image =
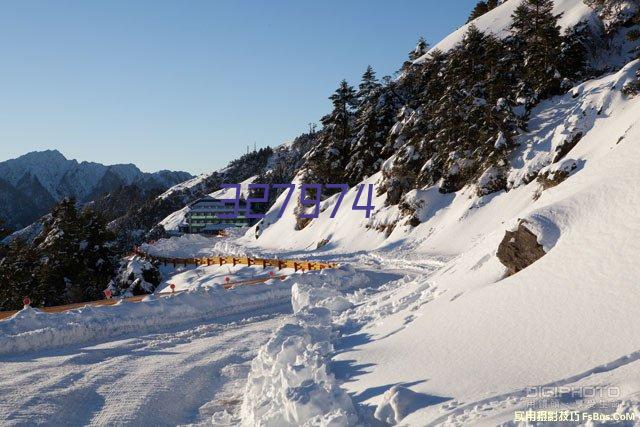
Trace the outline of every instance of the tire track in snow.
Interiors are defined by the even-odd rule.
[[[237,316],[225,319],[228,324],[218,321],[200,325],[196,324],[166,332],[114,339],[100,344],[37,352],[20,356],[0,358],[0,419],[3,425],[41,424],[46,425],[173,425],[189,423],[211,424],[211,417],[215,412],[227,410],[233,419],[243,388],[250,361],[290,309],[288,304],[263,312],[261,316],[244,320]]]

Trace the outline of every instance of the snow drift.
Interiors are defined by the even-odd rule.
[[[295,312],[260,351],[253,363],[247,382],[241,413],[243,425],[260,426],[344,426],[355,425],[358,420],[354,406],[348,394],[342,389],[329,368],[329,362],[333,349],[334,333],[332,325],[332,314],[336,314],[351,306],[343,296],[341,291],[366,284],[366,276],[346,267],[340,270],[300,276],[292,288],[292,302]]]
[[[138,303],[122,301],[113,306],[85,307],[65,312],[48,314],[32,308],[23,309],[10,318],[0,321],[0,354],[14,354],[39,349],[50,348],[96,340],[128,333],[152,330],[191,321],[226,316],[290,302],[292,279],[285,280],[271,280],[260,286],[247,286],[225,291],[221,286],[214,286],[163,297],[150,295]]]

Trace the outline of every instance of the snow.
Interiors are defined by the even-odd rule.
[[[367,282],[363,275],[347,268],[336,272],[323,272],[300,277],[294,286],[293,297],[294,315],[287,319],[258,353],[251,366],[241,411],[243,425],[284,427],[289,426],[347,426],[357,424],[358,418],[349,395],[342,390],[331,371],[329,362],[333,347],[332,313],[337,313],[348,307],[336,303],[336,298],[341,298],[340,288],[352,287]],[[314,291],[319,284],[325,289],[322,295]]]
[[[179,267],[173,268],[172,266],[160,267],[160,270],[166,278],[158,287],[157,292],[170,292],[169,284],[173,284],[176,291],[204,289],[224,285],[227,279],[231,282],[239,282],[259,278],[265,278],[271,273],[278,276],[284,275],[287,276],[295,274],[293,268],[287,268],[279,270],[274,268],[263,269],[261,266],[252,266],[238,265],[234,266],[226,264],[222,266],[196,266]]]
[[[255,253],[234,242],[233,236],[246,233],[247,229],[237,228],[239,229],[229,229],[230,237],[207,236],[196,234],[188,234],[160,239],[152,244],[144,243],[140,248],[150,255],[160,256],[170,258],[183,258],[206,257],[223,255],[228,256],[236,255],[241,256],[255,256]]]
[[[384,195],[373,197],[375,208],[372,218],[351,209],[358,190],[351,188],[335,218],[330,218],[337,196],[322,202],[320,216],[301,230],[296,230],[294,195],[282,218],[277,218],[285,197],[280,196],[264,221],[242,235],[220,240],[188,235],[161,240],[142,249],[165,256],[244,255],[341,261],[341,269],[292,275],[288,280],[224,291],[218,286],[225,275],[246,279],[262,272],[254,267],[161,267],[165,278],[161,291],[171,282],[184,292],[168,297],[153,294],[146,301],[46,315],[27,308],[0,324],[0,349],[2,364],[0,415],[13,420],[48,420],[46,410],[62,418],[68,401],[60,390],[66,386],[78,387],[97,371],[102,370],[88,392],[98,394],[75,424],[158,421],[165,413],[171,423],[200,422],[271,426],[314,425],[513,425],[515,412],[537,407],[640,416],[640,307],[637,279],[640,275],[640,144],[640,97],[626,98],[620,89],[636,75],[640,62],[635,60],[620,70],[576,86],[569,93],[542,102],[532,110],[527,132],[520,136],[508,164],[508,190],[480,195],[474,185],[452,194],[441,194],[436,186],[409,191],[402,203],[422,223],[412,227],[398,206],[384,207]],[[495,253],[507,230],[512,230],[522,221],[537,237],[547,255],[509,278]],[[237,403],[229,412],[219,405],[205,410],[198,391],[216,389],[218,382],[209,373],[202,348],[219,349],[233,367],[238,353],[240,364],[228,385]],[[221,332],[221,342],[208,333],[211,320],[235,313],[247,318],[268,307],[290,305],[294,313],[247,337]],[[127,340],[177,327],[185,322],[202,322],[209,340],[177,351],[171,334],[131,350]],[[510,0],[475,22],[480,27],[504,35],[517,0]],[[132,357],[124,366],[119,386],[127,388],[123,403],[113,398],[115,388],[101,386],[119,362],[95,361],[95,353]],[[564,28],[594,16],[592,11],[577,0],[556,0]],[[546,190],[535,178],[537,173],[566,174],[565,180]],[[154,351],[170,348],[166,360],[178,363],[176,377],[169,367],[148,368],[159,362]],[[185,403],[166,402],[170,395],[162,387],[173,386],[186,395]],[[443,49],[454,45],[462,29],[438,45]],[[363,183],[377,185],[382,175],[378,172]],[[499,173],[490,169],[483,178],[487,184]],[[561,157],[557,154],[568,142],[576,144]],[[112,338],[123,334],[137,334],[119,343]],[[38,368],[32,375],[27,364],[35,360]],[[135,388],[151,374],[154,381]],[[101,342],[91,347],[79,345],[91,341]],[[54,365],[62,365],[62,374],[55,373]],[[91,367],[77,367],[88,358]],[[195,328],[186,328],[189,341]],[[33,374],[36,386],[27,384]]]
[[[92,307],[88,306],[61,313],[49,314],[30,308],[24,309],[8,319],[0,321],[0,354],[13,354],[36,350],[53,348],[109,338],[125,333],[153,331],[190,321],[203,320],[241,313],[290,302],[292,279],[267,281],[264,285],[239,287],[228,291],[212,283],[208,286],[201,286],[196,290],[165,296],[150,295],[138,303],[122,301],[113,306]]]
[[[530,133],[520,136],[520,150],[514,154],[513,167],[508,179],[511,186],[519,186],[526,182],[528,176],[551,164],[560,145],[578,136],[588,134],[598,123],[607,122],[606,131],[614,135],[602,135],[602,138],[594,143],[585,143],[581,141],[571,153],[572,157],[580,162],[586,154],[595,160],[601,155],[607,154],[611,146],[620,138],[624,138],[628,129],[618,124],[609,127],[610,115],[620,112],[624,104],[620,90],[624,84],[634,78],[634,73],[638,68],[638,61],[630,63],[618,72],[609,75],[597,80],[592,80],[578,86],[565,95],[543,102],[533,110],[529,125]]]
[[[283,427],[287,426],[318,425],[353,425],[357,420],[354,407],[348,395],[338,385],[334,377],[327,369],[327,359],[333,349],[330,343],[332,333],[330,311],[322,308],[315,308],[300,312],[291,318],[272,336],[266,346],[261,349],[251,366],[241,412],[244,425]]]
[[[289,311],[287,305],[254,312],[250,316],[240,315],[163,327],[154,332],[136,331],[98,342],[81,345],[68,345],[61,349],[41,350],[25,354],[0,356],[0,418],[2,425],[182,425],[189,424],[211,426],[213,419],[229,423],[212,423],[218,425],[237,425],[242,394],[251,361]]]
[[[509,28],[511,24],[511,16],[522,0],[507,0],[507,1],[485,14],[458,29],[433,46],[430,53],[437,49],[444,52],[448,51],[461,41],[469,26],[473,24],[481,31],[492,34],[500,38],[506,38],[509,34]],[[592,26],[596,26],[600,22],[595,11],[590,8],[581,0],[554,0],[554,14],[563,14],[558,23],[563,30],[570,28],[583,21],[589,22]],[[425,59],[429,53],[417,59],[416,63]]]
[[[382,198],[374,198],[375,214],[369,221],[347,207],[354,197],[352,189],[336,219],[329,219],[333,198],[323,203],[323,212],[304,229],[296,232],[292,211],[276,222],[272,216],[256,241],[253,230],[238,241],[252,249],[309,253],[322,238],[330,242],[315,253],[359,266],[401,272],[405,277],[381,288],[344,295],[316,289],[301,294],[294,288],[294,307],[314,303],[334,311],[333,326],[342,336],[332,359],[336,376],[366,420],[376,416],[396,420],[402,397],[393,409],[393,393],[383,396],[393,386],[401,386],[418,395],[406,413],[400,412],[403,425],[451,422],[479,425],[493,425],[513,420],[513,412],[544,401],[542,397],[530,392],[529,387],[614,387],[620,394],[593,400],[583,397],[569,403],[556,394],[550,399],[561,408],[615,412],[619,406],[637,405],[640,388],[640,340],[628,332],[640,328],[640,299],[635,278],[640,276],[640,198],[638,194],[640,141],[640,98],[627,98],[619,91],[634,75],[640,64],[637,60],[619,71],[576,87],[571,93],[543,102],[533,111],[528,133],[520,137],[520,145],[510,161],[510,190],[478,197],[472,187],[453,194],[440,194],[435,187],[410,192],[405,198],[422,222],[417,228],[398,222],[388,238],[371,228],[395,222],[401,217],[397,207],[383,207]],[[522,219],[536,235],[548,254],[528,268],[508,278],[495,253],[506,231],[514,228]],[[569,171],[569,177],[557,186],[543,191],[538,182],[523,179],[531,171]],[[583,135],[567,157],[553,164],[557,146],[580,131]],[[336,304],[321,305],[326,299],[335,298]],[[375,184],[379,175],[365,181]]]
[[[407,388],[400,386],[393,386],[384,393],[383,397],[374,414],[375,418],[389,425],[394,425],[398,423],[409,414],[415,410],[420,404],[420,395]]]

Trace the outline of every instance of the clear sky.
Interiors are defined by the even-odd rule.
[[[464,23],[476,0],[291,0],[287,1],[177,0],[76,0],[7,0],[0,2],[0,161],[35,150],[58,149],[69,158],[107,163],[134,163],[146,171],[170,169],[199,173],[217,169],[246,150],[246,145],[274,146],[293,138],[330,110],[328,97],[343,77],[355,85],[368,63],[382,76],[397,71],[420,35],[432,44]]]

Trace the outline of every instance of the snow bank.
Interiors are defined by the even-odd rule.
[[[320,288],[316,288],[308,285],[303,285],[296,283],[292,289],[292,302],[293,308],[295,313],[302,311],[306,307],[322,307],[327,309],[334,313],[339,313],[354,306],[343,295],[341,292],[329,286],[324,286]]]
[[[259,277],[265,277],[271,273],[288,276],[295,274],[303,274],[299,271],[295,273],[293,268],[286,268],[279,270],[275,268],[263,269],[262,266],[253,266],[225,264],[221,266],[216,265],[208,266],[178,266],[175,268],[170,265],[164,266],[160,264],[159,269],[165,279],[162,282],[156,289],[156,293],[165,292],[170,292],[170,284],[175,285],[175,291],[192,290],[225,284],[228,278],[230,282],[236,282],[255,279]]]
[[[332,340],[331,312],[327,308],[315,307],[301,310],[279,329],[260,352],[252,364],[241,412],[244,425],[261,426],[274,426],[326,425],[338,426],[355,424],[357,420],[354,407],[349,396],[339,387],[336,380],[328,368],[328,360],[333,349]]]
[[[344,268],[337,271],[301,276],[293,288],[292,297],[295,312],[260,351],[252,365],[248,379],[241,411],[243,425],[258,426],[344,426],[355,425],[358,421],[354,405],[347,393],[342,390],[328,366],[333,349],[334,333],[332,323],[332,314],[350,307],[350,303],[342,296],[339,290],[366,284],[366,277],[350,268]]]
[[[88,306],[67,312],[50,314],[31,308],[24,309],[8,319],[0,321],[0,354],[9,354],[91,341],[121,334],[163,328],[188,321],[225,316],[285,303],[290,299],[292,279],[269,281],[260,286],[246,286],[227,291],[218,286],[210,287],[160,298],[150,294],[141,302],[137,303],[122,301],[113,306],[92,307]]]
[[[292,288],[292,304],[294,312],[298,312],[307,307],[323,307],[329,309],[332,313],[337,314],[353,306],[344,295],[343,292],[352,289],[368,284],[368,277],[362,273],[357,272],[354,268],[349,265],[343,265],[339,269],[326,271],[322,271],[318,274],[308,275],[303,278],[298,279]]]
[[[196,234],[187,234],[180,236],[160,239],[153,244],[141,244],[141,248],[146,254],[171,258],[209,257],[238,255],[255,257],[259,254],[250,251],[234,242],[233,238],[221,237],[208,237]],[[246,232],[246,228],[232,230],[234,235]]]
[[[409,414],[413,412],[419,407],[420,395],[405,387],[399,386],[393,386],[383,394],[381,403],[377,407],[373,417],[390,425],[394,425],[398,423]]]

